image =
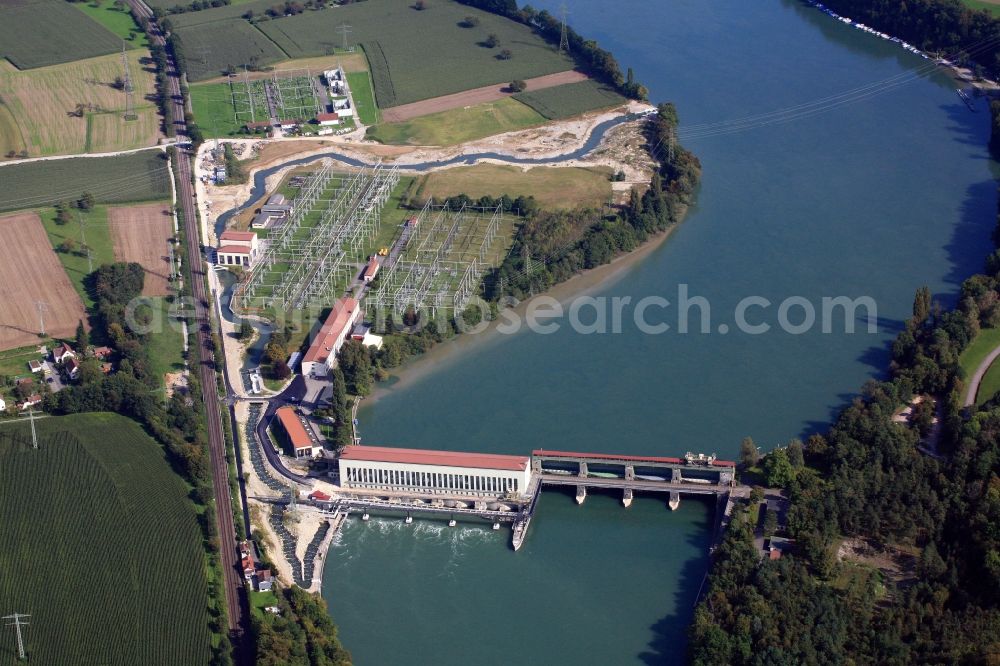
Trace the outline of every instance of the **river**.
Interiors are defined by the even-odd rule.
[[[672,0],[668,2],[575,0],[570,23],[609,49],[649,87],[651,100],[676,102],[690,147],[703,162],[704,178],[697,205],[670,240],[593,296],[663,296],[674,302],[679,283],[711,303],[714,333],[646,335],[627,320],[620,334],[582,335],[563,328],[555,334],[496,335],[461,346],[461,355],[435,355],[433,372],[417,364],[415,376],[359,412],[365,443],[525,454],[536,447],[674,455],[690,450],[734,456],[746,434],[767,448],[822,427],[865,381],[885,373],[889,342],[910,312],[914,290],[927,283],[940,301],[951,304],[962,279],[981,267],[995,215],[996,189],[986,149],[988,112],[971,113],[943,74],[874,89],[882,92],[781,124],[754,123],[744,131],[720,133],[721,123],[787,108],[911,73],[926,66],[926,61],[791,0]],[[509,533],[395,520],[349,523],[328,554],[323,589],[344,641],[359,664],[653,664],[682,662],[694,599],[705,570],[711,507],[688,498],[672,513],[657,499],[643,498],[626,511],[616,497],[592,494],[580,508],[565,494],[545,492],[524,548],[516,554],[508,549]],[[871,296],[878,306],[878,333],[718,334],[715,322],[730,322],[738,300],[755,294],[777,302],[796,295],[818,304],[823,296]],[[773,310],[755,310],[755,319],[774,322]],[[555,12],[558,2],[546,0],[536,5]]]

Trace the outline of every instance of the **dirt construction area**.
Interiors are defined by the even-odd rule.
[[[169,260],[169,240],[173,235],[173,224],[171,211],[168,205],[162,203],[108,208],[108,222],[113,242],[115,259],[119,261],[140,263],[146,271],[143,296],[164,296],[168,294]]]
[[[390,108],[382,111],[383,122],[401,122],[433,113],[491,102],[513,95],[506,83],[483,87]],[[571,70],[532,78],[525,80],[527,92],[587,80],[587,76],[579,71]]]
[[[80,297],[70,282],[52,247],[39,217],[34,213],[20,213],[0,217],[0,237],[4,238],[0,246],[0,350],[25,346],[39,342],[40,324],[39,302],[43,310],[45,333],[49,336],[59,338],[73,338],[78,321],[86,319],[84,306]]]

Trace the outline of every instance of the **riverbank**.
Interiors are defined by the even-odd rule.
[[[387,381],[377,383],[373,392],[361,402],[360,411],[372,406],[393,391],[405,388],[424,377],[441,370],[460,358],[461,354],[489,345],[498,343],[506,337],[496,329],[503,321],[495,320],[479,333],[460,334],[435,346],[419,356],[412,358],[403,365],[394,369]],[[573,299],[613,285],[637,265],[659,250],[681,225],[688,215],[686,209],[677,223],[668,229],[652,236],[639,247],[631,252],[616,256],[611,262],[580,273],[538,295],[553,298],[564,306]],[[531,301],[529,298],[510,309],[519,315],[524,315]]]

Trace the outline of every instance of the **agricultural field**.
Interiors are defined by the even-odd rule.
[[[134,98],[138,120],[125,121],[126,94],[113,86],[117,78],[123,75],[120,55],[110,55],[20,72],[7,62],[0,61],[0,158],[26,150],[29,156],[115,151],[155,145],[161,136],[158,112],[151,98],[155,91],[154,74],[143,64],[150,54],[144,48],[127,52],[135,91]]]
[[[370,64],[377,103],[381,109],[479,87],[573,69],[574,63],[523,25],[449,0],[437,0],[426,12],[413,9],[411,0],[380,0],[376,2],[364,2],[262,22],[257,26],[292,58],[321,55],[340,44],[336,28],[343,23],[352,25],[351,42],[363,45]],[[498,36],[499,45],[493,49],[483,45],[489,34]],[[466,16],[475,16],[479,22],[474,28],[461,27]],[[502,61],[498,56],[502,49],[511,50],[511,59]]]
[[[498,197],[505,194],[515,198],[519,196],[533,196],[544,209],[573,209],[581,206],[600,207],[612,197],[611,171],[607,168],[553,167],[535,167],[525,170],[513,166],[484,164],[443,170],[423,176],[414,196],[414,200],[420,202],[432,197],[441,200],[463,193],[474,199],[484,196]]]
[[[984,10],[996,17],[1000,16],[1000,0],[962,0],[962,3],[972,9],[980,10]]]
[[[379,111],[375,103],[374,94],[368,71],[361,71],[353,72],[345,71],[348,86],[354,101],[357,118],[362,124],[370,126],[379,122]]]
[[[628,101],[616,92],[602,84],[589,79],[585,81],[520,93],[513,97],[519,101],[529,106],[548,119],[562,119],[582,114],[594,110],[608,108],[624,104]]]
[[[262,79],[268,79],[276,74],[280,76],[286,72],[294,70],[308,70],[315,74],[342,66],[345,72],[367,72],[367,61],[360,49],[356,52],[286,60],[276,64],[274,69],[269,71],[249,71],[245,72],[241,69],[238,73],[241,80],[245,77],[251,80]],[[196,85],[218,83],[228,83],[229,75],[221,75],[204,81]]]
[[[286,59],[287,55],[253,25],[243,19],[236,18],[199,24],[186,27],[178,27],[176,31],[186,63],[189,79],[193,82],[220,76],[231,66],[240,71],[244,65],[267,65]]]
[[[169,277],[170,273],[169,258],[170,239],[174,236],[172,212],[169,204],[154,203],[141,205],[109,208],[107,218],[114,249],[114,261],[139,263],[145,270],[143,296],[166,296],[169,292]]]
[[[4,0],[3,5],[3,15],[0,21],[0,57],[5,57],[19,69],[29,69],[73,61],[117,52],[121,50],[121,38],[64,0]]]
[[[85,319],[84,305],[59,262],[39,217],[34,213],[21,213],[0,217],[0,236],[5,240],[0,246],[0,342],[0,350],[22,347],[38,341],[41,331],[37,302],[45,303],[45,333],[54,337],[72,337],[80,320]]]
[[[511,97],[494,102],[435,113],[399,123],[385,123],[369,129],[367,137],[388,144],[446,146],[473,140],[500,133],[524,128],[544,123],[547,119],[534,110]]]
[[[0,212],[52,205],[60,201],[76,199],[84,192],[90,192],[100,203],[124,203],[162,200],[170,197],[170,183],[166,155],[157,149],[133,154],[110,157],[83,157],[52,161],[32,162],[0,166],[0,178],[4,184],[0,191]]]
[[[238,136],[242,134],[244,123],[236,119],[231,86],[227,83],[206,83],[192,85],[189,89],[194,118],[206,136],[213,137]]]
[[[137,423],[116,414],[90,413],[37,420],[39,447],[33,450],[27,423],[0,424],[0,487],[17,500],[0,505],[0,541],[7,545],[0,553],[0,566],[7,574],[0,579],[0,608],[32,615],[23,636],[29,664],[135,664],[168,666],[209,663],[208,594],[205,559],[194,507],[187,497],[188,488],[169,466],[160,447]],[[16,649],[11,635],[0,641],[0,662],[15,663]]]
[[[107,221],[108,213],[106,206],[96,206],[89,211],[73,210],[72,221],[62,225],[58,223],[55,208],[45,208],[37,210],[45,229],[50,244],[70,281],[89,311],[95,304],[92,297],[85,284],[92,263],[95,268],[105,263],[112,263],[115,258],[111,236]],[[83,242],[90,250],[89,261]]]
[[[119,8],[115,6],[115,0],[91,0],[87,2],[76,2],[71,5],[82,11],[88,16],[101,24],[121,39],[125,41],[127,48],[145,48],[149,46],[148,39],[144,31],[138,26],[127,8]],[[95,2],[98,6],[94,6]]]

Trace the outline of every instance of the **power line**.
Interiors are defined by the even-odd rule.
[[[344,23],[339,26],[336,30],[341,33],[342,39],[342,50],[347,51],[347,38],[348,34],[352,31],[352,27],[348,24]]]
[[[34,301],[37,312],[38,310],[40,321],[40,332],[42,336],[46,335],[44,319],[44,315],[47,310],[48,305],[46,302],[39,300]]]
[[[123,83],[123,89],[126,94],[126,108],[124,120],[129,121],[133,121],[138,119],[135,109],[134,100],[134,88],[131,77],[128,59],[126,53],[126,45],[123,39],[122,46],[122,60],[124,76]]]
[[[31,616],[27,614],[14,613],[13,615],[3,616],[3,619],[14,620],[6,626],[14,626],[16,634],[19,659],[23,661],[26,657],[21,631],[21,627],[29,625],[29,623],[21,620]]]

